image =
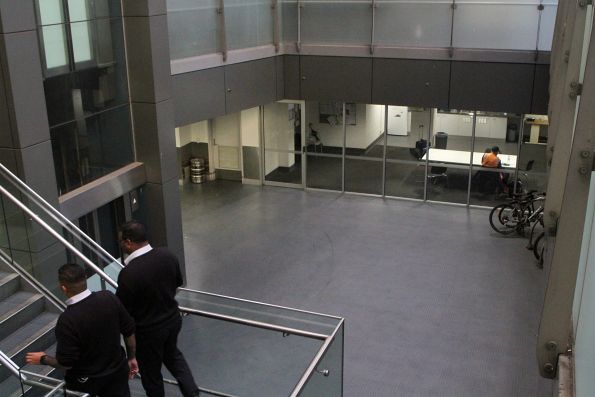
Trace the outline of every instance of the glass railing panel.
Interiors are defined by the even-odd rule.
[[[372,18],[371,2],[355,0],[334,1],[305,0],[301,2],[303,6],[301,13],[301,42],[305,44],[352,44],[357,45],[370,44],[371,40]]]
[[[280,12],[280,21],[282,36],[282,41],[286,43],[289,42],[296,42],[298,34],[298,9],[297,0],[280,0],[279,5],[281,9]]]
[[[279,332],[190,315],[184,317],[182,330],[178,338],[178,346],[185,356],[191,368],[193,374],[200,374],[199,387],[237,396],[288,396],[312,360],[323,345],[323,341],[294,335],[287,336]]]
[[[232,50],[265,45],[273,43],[273,15],[270,0],[225,0],[226,33],[228,49]]]
[[[458,1],[454,16],[453,29],[453,47],[465,48],[501,49],[520,50],[536,50],[539,15],[538,6],[539,2],[527,0],[518,1],[517,4],[503,4],[489,0],[465,0]]]
[[[221,27],[219,23],[218,9],[219,5],[219,0],[167,0],[167,13],[169,34],[170,52],[170,57],[172,60],[214,53],[218,52],[220,48],[219,35]]]
[[[541,16],[539,33],[538,44],[538,50],[543,51],[550,51],[552,45],[557,9],[557,1],[553,1],[548,4],[544,4],[544,8],[541,12]]]
[[[315,370],[302,389],[298,396],[303,397],[315,397],[319,396],[332,397],[339,397],[343,396],[343,374],[344,330],[344,324],[342,323],[335,336],[322,357]]]
[[[385,46],[443,47],[450,47],[450,42],[452,18],[452,2],[448,1],[423,0],[419,1],[395,0],[376,1],[377,8],[375,15],[375,44]]]
[[[219,314],[236,318],[268,324],[323,335],[330,335],[335,327],[340,323],[340,318],[288,308],[222,296],[184,289],[180,289],[176,297],[180,306],[195,310]]]

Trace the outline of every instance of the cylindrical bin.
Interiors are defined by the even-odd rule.
[[[507,142],[518,142],[518,128],[516,124],[509,124],[507,128],[506,141]]]
[[[445,132],[436,132],[434,139],[435,141],[434,148],[441,149],[446,149],[447,147],[448,134]]]
[[[192,183],[199,184],[205,182],[207,179],[207,165],[205,159],[201,158],[190,158],[190,179]]]

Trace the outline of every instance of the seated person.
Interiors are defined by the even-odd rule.
[[[490,150],[490,152],[486,151],[482,158],[482,167],[491,168],[502,168],[501,160],[499,159],[498,155],[500,151],[498,146],[493,146]],[[507,185],[507,179],[506,181],[508,175],[501,172],[498,173],[490,173],[494,175],[494,178],[497,182],[499,188],[502,192],[507,193],[510,191]],[[483,182],[482,185],[486,185]]]

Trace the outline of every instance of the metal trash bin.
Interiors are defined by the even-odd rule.
[[[208,165],[205,159],[201,158],[190,158],[190,179],[192,183],[197,184],[204,183],[207,179],[207,173]]]
[[[516,124],[509,124],[507,128],[506,138],[506,142],[518,142],[518,128]]]
[[[439,149],[446,149],[447,147],[448,134],[445,132],[436,132],[435,136],[434,137],[434,148]]]

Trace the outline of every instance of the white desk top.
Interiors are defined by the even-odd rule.
[[[465,165],[469,164],[470,152],[468,151],[462,151],[430,148],[428,152],[429,154],[429,161],[434,162],[461,164]],[[498,156],[501,161],[502,167],[506,169],[515,169],[517,164],[517,156],[513,155],[499,154]],[[473,152],[473,166],[481,166],[481,159],[485,153],[477,152]],[[422,160],[426,160],[427,154],[422,157]]]

